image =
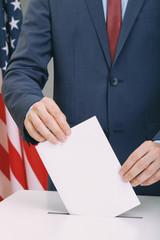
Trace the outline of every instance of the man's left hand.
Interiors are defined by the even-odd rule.
[[[138,148],[132,153],[126,161],[121,168],[119,173],[122,177],[123,182],[130,182],[133,187],[135,187],[139,185],[143,186],[147,186],[159,181],[160,179],[160,143],[156,143],[151,141],[146,141]]]

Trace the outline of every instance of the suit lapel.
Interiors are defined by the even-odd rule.
[[[142,7],[145,2],[145,0],[129,0],[128,4],[124,18],[122,25],[122,26],[119,38],[115,55],[112,67],[113,67],[117,60],[117,59],[121,52],[124,45],[131,30]]]
[[[111,59],[109,45],[108,37],[106,27],[104,16],[102,1],[103,0],[85,0],[91,17],[93,24],[99,40],[103,53],[109,68],[111,67]]]

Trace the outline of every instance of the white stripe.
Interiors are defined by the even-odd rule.
[[[13,193],[19,190],[23,190],[24,189],[15,177],[14,174],[13,175],[11,168],[10,171],[11,185],[12,193]]]
[[[30,190],[44,190],[42,186],[34,173],[34,172],[31,167],[29,162],[28,161],[26,154],[25,155],[25,150],[23,150],[24,156],[24,161],[25,165],[26,173],[28,188]]]
[[[7,128],[5,123],[0,119],[0,143],[2,146],[6,151],[7,153],[8,151],[8,143],[7,132]]]
[[[6,114],[7,128],[8,136],[12,144],[19,154],[22,159],[21,148],[20,139],[19,132],[18,128],[10,114],[7,108],[6,109]]]
[[[2,81],[2,76],[1,67],[0,69],[0,92],[1,94]]]
[[[11,185],[11,183],[8,178],[4,175],[2,171],[0,169],[0,196],[4,199],[12,194]]]

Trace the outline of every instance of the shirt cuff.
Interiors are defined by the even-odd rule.
[[[33,105],[31,105],[31,106],[28,110],[25,116],[25,118],[26,118],[28,114],[33,107]]]
[[[160,140],[155,140],[152,142],[159,143],[160,143]]]

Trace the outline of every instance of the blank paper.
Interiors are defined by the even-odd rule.
[[[70,214],[83,215],[106,216],[111,216],[111,217],[119,215],[139,205],[140,203],[130,183],[123,183],[121,178],[118,173],[121,166],[108,141],[96,117],[94,117],[72,128],[72,134],[68,137],[66,142],[55,145],[48,142],[40,143],[36,148],[47,170],[59,193],[67,209]]]

